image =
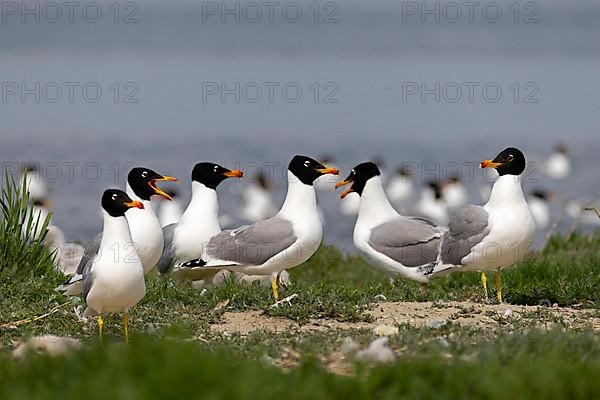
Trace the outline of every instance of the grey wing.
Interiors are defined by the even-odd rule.
[[[175,260],[175,250],[173,240],[174,235],[174,231],[177,225],[174,223],[166,226],[162,228],[163,233],[164,243],[163,252],[159,260],[157,265],[158,271],[162,274],[166,273],[170,268]]]
[[[435,263],[439,254],[439,250],[442,238],[442,232],[440,228],[436,227],[427,221],[419,218],[400,218],[384,223],[374,228],[371,233],[368,243],[373,249],[383,254],[407,267],[419,267]]]
[[[91,259],[84,267],[84,268],[81,274],[82,276],[82,288],[83,298],[86,299],[92,287],[93,281],[93,273],[92,269],[93,263],[93,259]]]
[[[83,275],[83,272],[88,264],[91,266],[91,264],[99,251],[102,234],[103,233],[99,233],[91,240],[85,245],[84,252],[83,256],[76,270],[76,274]]]
[[[443,264],[461,265],[462,259],[471,253],[472,248],[482,241],[483,238],[488,235],[489,231],[488,220],[489,216],[486,210],[480,206],[468,205],[460,208],[451,219],[449,225],[449,229],[444,236],[441,252],[441,260]]]
[[[283,251],[297,241],[291,222],[280,217],[274,217],[266,220],[259,221],[251,225],[244,226],[234,230],[224,231],[216,235],[210,240],[207,250],[209,257],[225,261],[232,262],[243,265],[261,265],[275,255]]]

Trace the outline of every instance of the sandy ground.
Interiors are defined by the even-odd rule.
[[[600,331],[600,313],[596,310],[552,307],[511,305],[507,304],[493,305],[470,302],[385,302],[377,304],[369,313],[373,318],[373,322],[342,322],[331,319],[311,320],[302,326],[287,318],[271,317],[265,315],[260,311],[238,312],[224,312],[221,322],[210,326],[214,332],[247,334],[257,330],[263,330],[275,332],[293,329],[305,332],[335,329],[373,329],[380,325],[408,325],[417,327],[438,328],[449,323],[470,327],[491,328],[516,322],[549,329],[558,326],[565,326],[571,328],[589,328]]]

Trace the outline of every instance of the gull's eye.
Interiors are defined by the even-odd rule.
[[[112,195],[112,200],[116,200],[117,198],[117,194],[116,193]]]
[[[148,176],[148,171],[143,171],[141,175],[143,176],[141,177],[145,177],[144,178]]]
[[[215,165],[214,167],[214,171],[215,173],[218,169],[218,166]]]
[[[507,158],[507,159],[509,162],[513,161],[514,157],[513,155],[509,155]]]
[[[304,165],[307,167],[310,165],[310,161],[305,161]]]

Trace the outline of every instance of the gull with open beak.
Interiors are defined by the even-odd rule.
[[[153,209],[150,198],[154,195],[159,195],[171,201],[171,196],[155,185],[160,181],[176,181],[176,178],[159,174],[149,168],[137,167],[131,170],[128,175],[126,189],[127,194],[134,200],[139,201],[143,204],[145,208],[132,210],[126,214],[135,249],[143,265],[146,274],[154,268],[160,259],[164,245],[162,229]],[[57,289],[68,295],[77,295],[81,293],[81,286],[82,272],[86,264],[91,263],[98,252],[101,240],[101,233],[92,240],[86,244],[84,255],[75,274],[66,282]]]
[[[107,189],[102,196],[103,231],[101,237],[98,254],[91,263],[86,264],[82,271],[83,293],[88,309],[84,312],[84,316],[98,315],[99,337],[102,341],[103,321],[103,314],[108,313],[123,312],[124,335],[126,343],[128,341],[129,309],[139,302],[145,295],[146,289],[142,262],[135,250],[127,220],[125,215],[135,210],[143,210],[145,207],[142,201],[132,199],[123,191],[116,189]]]
[[[497,301],[502,302],[501,270],[512,266],[532,253],[534,246],[534,238],[535,224],[521,187],[521,176],[526,167],[525,157],[521,151],[515,148],[509,147],[501,152],[492,160],[485,160],[480,164],[481,168],[494,168],[499,176],[494,184],[488,201],[484,206],[468,205],[459,209],[450,220],[448,232],[444,235],[439,263],[428,276],[433,277],[459,271],[480,271],[482,284],[487,298],[487,282],[486,271],[496,271]]]
[[[349,188],[342,193],[341,197],[345,198],[349,193],[354,192],[360,196],[360,202],[358,215],[353,234],[353,240],[356,247],[371,261],[375,267],[383,272],[392,280],[399,276],[422,282],[428,282],[425,272],[432,270],[437,261],[444,230],[425,219],[402,216],[391,205],[386,195],[383,187],[379,168],[372,162],[365,162],[354,167],[347,178],[336,185],[336,189],[349,184]]]
[[[195,274],[203,275],[208,270],[228,270],[232,272],[239,272],[249,275],[260,275],[271,276],[271,282],[274,299],[278,302],[278,275],[283,271],[304,263],[312,256],[320,245],[322,238],[322,226],[318,211],[315,191],[313,184],[316,179],[325,174],[339,174],[335,167],[327,167],[309,157],[296,155],[288,165],[288,189],[285,201],[279,212],[271,218],[232,230],[226,230],[212,237],[206,249],[206,259],[199,258],[177,265],[175,269],[193,279]]]

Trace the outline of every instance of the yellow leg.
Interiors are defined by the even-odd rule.
[[[97,319],[99,334],[99,339],[101,343],[102,341],[102,335],[104,322],[103,321],[102,316],[103,315],[99,314]]]
[[[128,313],[126,312],[124,312],[123,317],[124,332],[125,338],[125,343],[128,343],[128,328],[129,322]]]
[[[487,286],[487,278],[484,272],[482,272],[481,275],[481,280],[483,287],[485,295],[486,301],[489,301]]]
[[[273,275],[271,278],[271,282],[272,290],[275,301],[276,303],[278,300],[278,290],[277,275]]]
[[[502,300],[502,288],[501,271],[497,270],[499,271],[496,271],[496,286],[498,302],[500,303],[504,302]]]

